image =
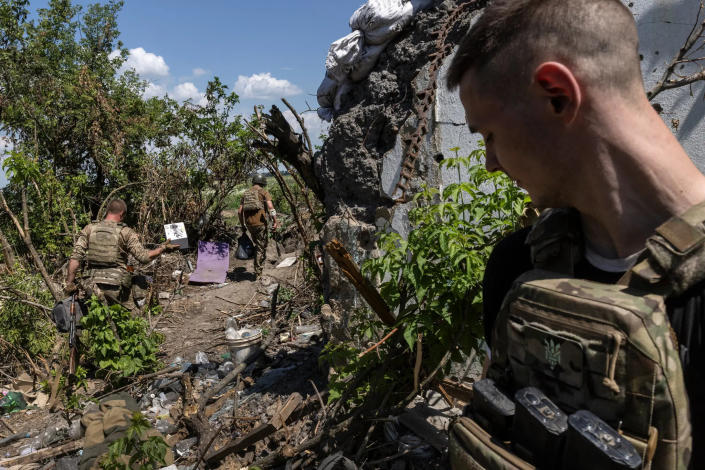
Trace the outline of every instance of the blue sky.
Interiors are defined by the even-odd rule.
[[[264,104],[267,111],[272,103],[285,108],[279,99],[284,95],[298,111],[317,107],[315,93],[325,73],[324,62],[330,43],[350,32],[348,19],[364,0],[264,0],[248,2],[240,0],[210,0],[198,2],[191,0],[126,0],[117,20],[124,46],[132,51],[129,63],[147,80],[151,81],[150,93],[161,94],[165,92],[178,99],[190,98],[197,102],[210,77],[217,76],[240,95],[241,103],[239,112],[249,116],[255,104]],[[321,122],[313,111],[303,114],[313,139],[322,131]],[[31,1],[31,10],[47,6],[47,1]],[[73,0],[75,4],[86,5],[96,1]],[[4,184],[4,175],[0,175],[0,186]]]

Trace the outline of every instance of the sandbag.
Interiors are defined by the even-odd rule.
[[[315,112],[319,115],[317,116],[327,122],[331,122],[333,119],[333,108],[318,108]]]
[[[70,313],[72,298],[68,297],[56,303],[52,310],[52,319],[56,325],[59,332],[69,332]],[[79,328],[83,310],[80,302],[76,299],[75,306],[76,328]]]
[[[364,37],[362,31],[353,31],[353,32],[339,39],[331,44],[325,62],[327,74],[338,82],[343,82],[348,76],[352,68],[354,63],[358,61],[364,46]]]
[[[342,105],[342,97],[346,94],[352,89],[352,83],[348,80],[344,80],[346,81],[341,82],[337,90],[334,102],[333,108],[337,111],[341,109]]]
[[[392,39],[408,25],[417,12],[430,6],[434,0],[413,0],[406,2],[399,0],[370,0],[354,12],[349,22],[351,29],[363,31],[366,44],[375,45],[385,44]]]
[[[338,87],[338,82],[327,74],[319,86],[317,92],[317,99],[318,103],[321,107],[328,108],[332,107],[334,102],[335,95]]]
[[[321,107],[317,109],[317,113],[320,119],[321,119],[327,122],[331,122],[334,116],[334,111],[332,108],[328,107]]]
[[[243,233],[238,239],[238,246],[236,252],[236,257],[243,260],[252,258],[255,253],[255,249],[254,245],[252,241],[246,233]]]
[[[350,79],[354,81],[359,81],[365,79],[372,70],[378,61],[379,57],[388,44],[386,42],[378,45],[366,45],[361,54],[358,61],[354,63],[350,75]]]

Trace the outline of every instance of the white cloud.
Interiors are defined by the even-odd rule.
[[[318,139],[321,134],[327,134],[330,124],[330,123],[321,120],[315,111],[307,112],[298,114],[303,118],[306,129],[314,145],[318,143],[319,139]],[[283,114],[285,118],[295,132],[301,133],[300,125],[290,110],[285,110]]]
[[[262,73],[260,74],[254,74],[249,77],[240,75],[235,83],[234,90],[237,94],[244,98],[267,99],[297,95],[302,93],[301,89],[287,80],[274,78],[270,73]]]
[[[139,75],[148,76],[167,76],[169,73],[169,68],[163,57],[150,52],[145,51],[141,46],[130,50],[126,61],[122,65],[121,70],[134,69]],[[115,50],[108,56],[112,59],[119,55],[119,51]]]
[[[163,86],[155,84],[156,83],[149,82],[143,93],[143,98],[148,99],[154,97],[160,97],[166,95],[166,90]]]
[[[197,87],[191,82],[185,82],[175,86],[170,94],[174,99],[181,101],[185,101],[190,99],[192,103],[202,105],[206,104],[205,94],[199,91]]]
[[[203,75],[207,73],[207,72],[205,69],[201,68],[195,68],[192,70],[192,74],[196,77],[202,76]]]

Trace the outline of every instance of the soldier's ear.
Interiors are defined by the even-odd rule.
[[[582,102],[582,94],[581,89],[575,76],[571,70],[566,66],[558,62],[544,62],[537,67],[534,73],[534,87],[545,100],[546,109],[554,116],[569,124],[575,119]]]

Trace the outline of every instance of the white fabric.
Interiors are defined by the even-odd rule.
[[[435,0],[369,0],[354,12],[349,22],[353,32],[331,44],[326,59],[326,76],[317,91],[317,99],[320,107],[317,112],[320,118],[330,122],[334,116],[334,110],[340,110],[342,97],[351,87],[350,81],[360,81],[367,77],[376,64],[380,55],[388,43],[409,24],[417,12],[432,5]]]
[[[331,44],[326,60],[326,66],[327,74],[339,82],[341,82],[346,79],[352,69],[353,65],[361,55],[364,44],[364,38],[362,32],[358,31],[354,31],[344,37],[339,39]]]
[[[331,122],[334,116],[334,111],[332,107],[321,107],[317,109],[317,110],[318,117],[327,122]]]
[[[408,1],[396,0],[370,0],[354,12],[349,22],[351,29],[358,29],[364,32],[366,44],[381,45],[391,40],[407,26],[417,12],[430,6],[434,0],[412,0]]]
[[[604,257],[593,250],[589,246],[585,246],[585,256],[589,263],[595,267],[603,271],[616,273],[625,272],[633,267],[643,250],[623,258],[608,258]]]
[[[366,45],[363,50],[357,62],[353,64],[353,67],[350,73],[350,79],[354,81],[359,81],[365,79],[373,69],[377,62],[379,57],[386,47],[387,43],[376,45]]]
[[[413,16],[413,5],[410,3],[404,3],[400,0],[370,0],[358,9],[352,16],[349,23],[352,29],[359,29],[365,33],[365,39],[366,43],[375,45],[382,44],[390,40],[400,32],[411,20]]]
[[[340,109],[342,105],[342,96],[348,92],[352,87],[352,83],[348,80],[344,80],[346,81],[341,82],[339,86],[335,97],[334,104],[334,108],[336,111]]]
[[[338,82],[326,74],[317,91],[317,100],[319,105],[323,107],[332,107],[334,102],[335,97],[338,86]]]

